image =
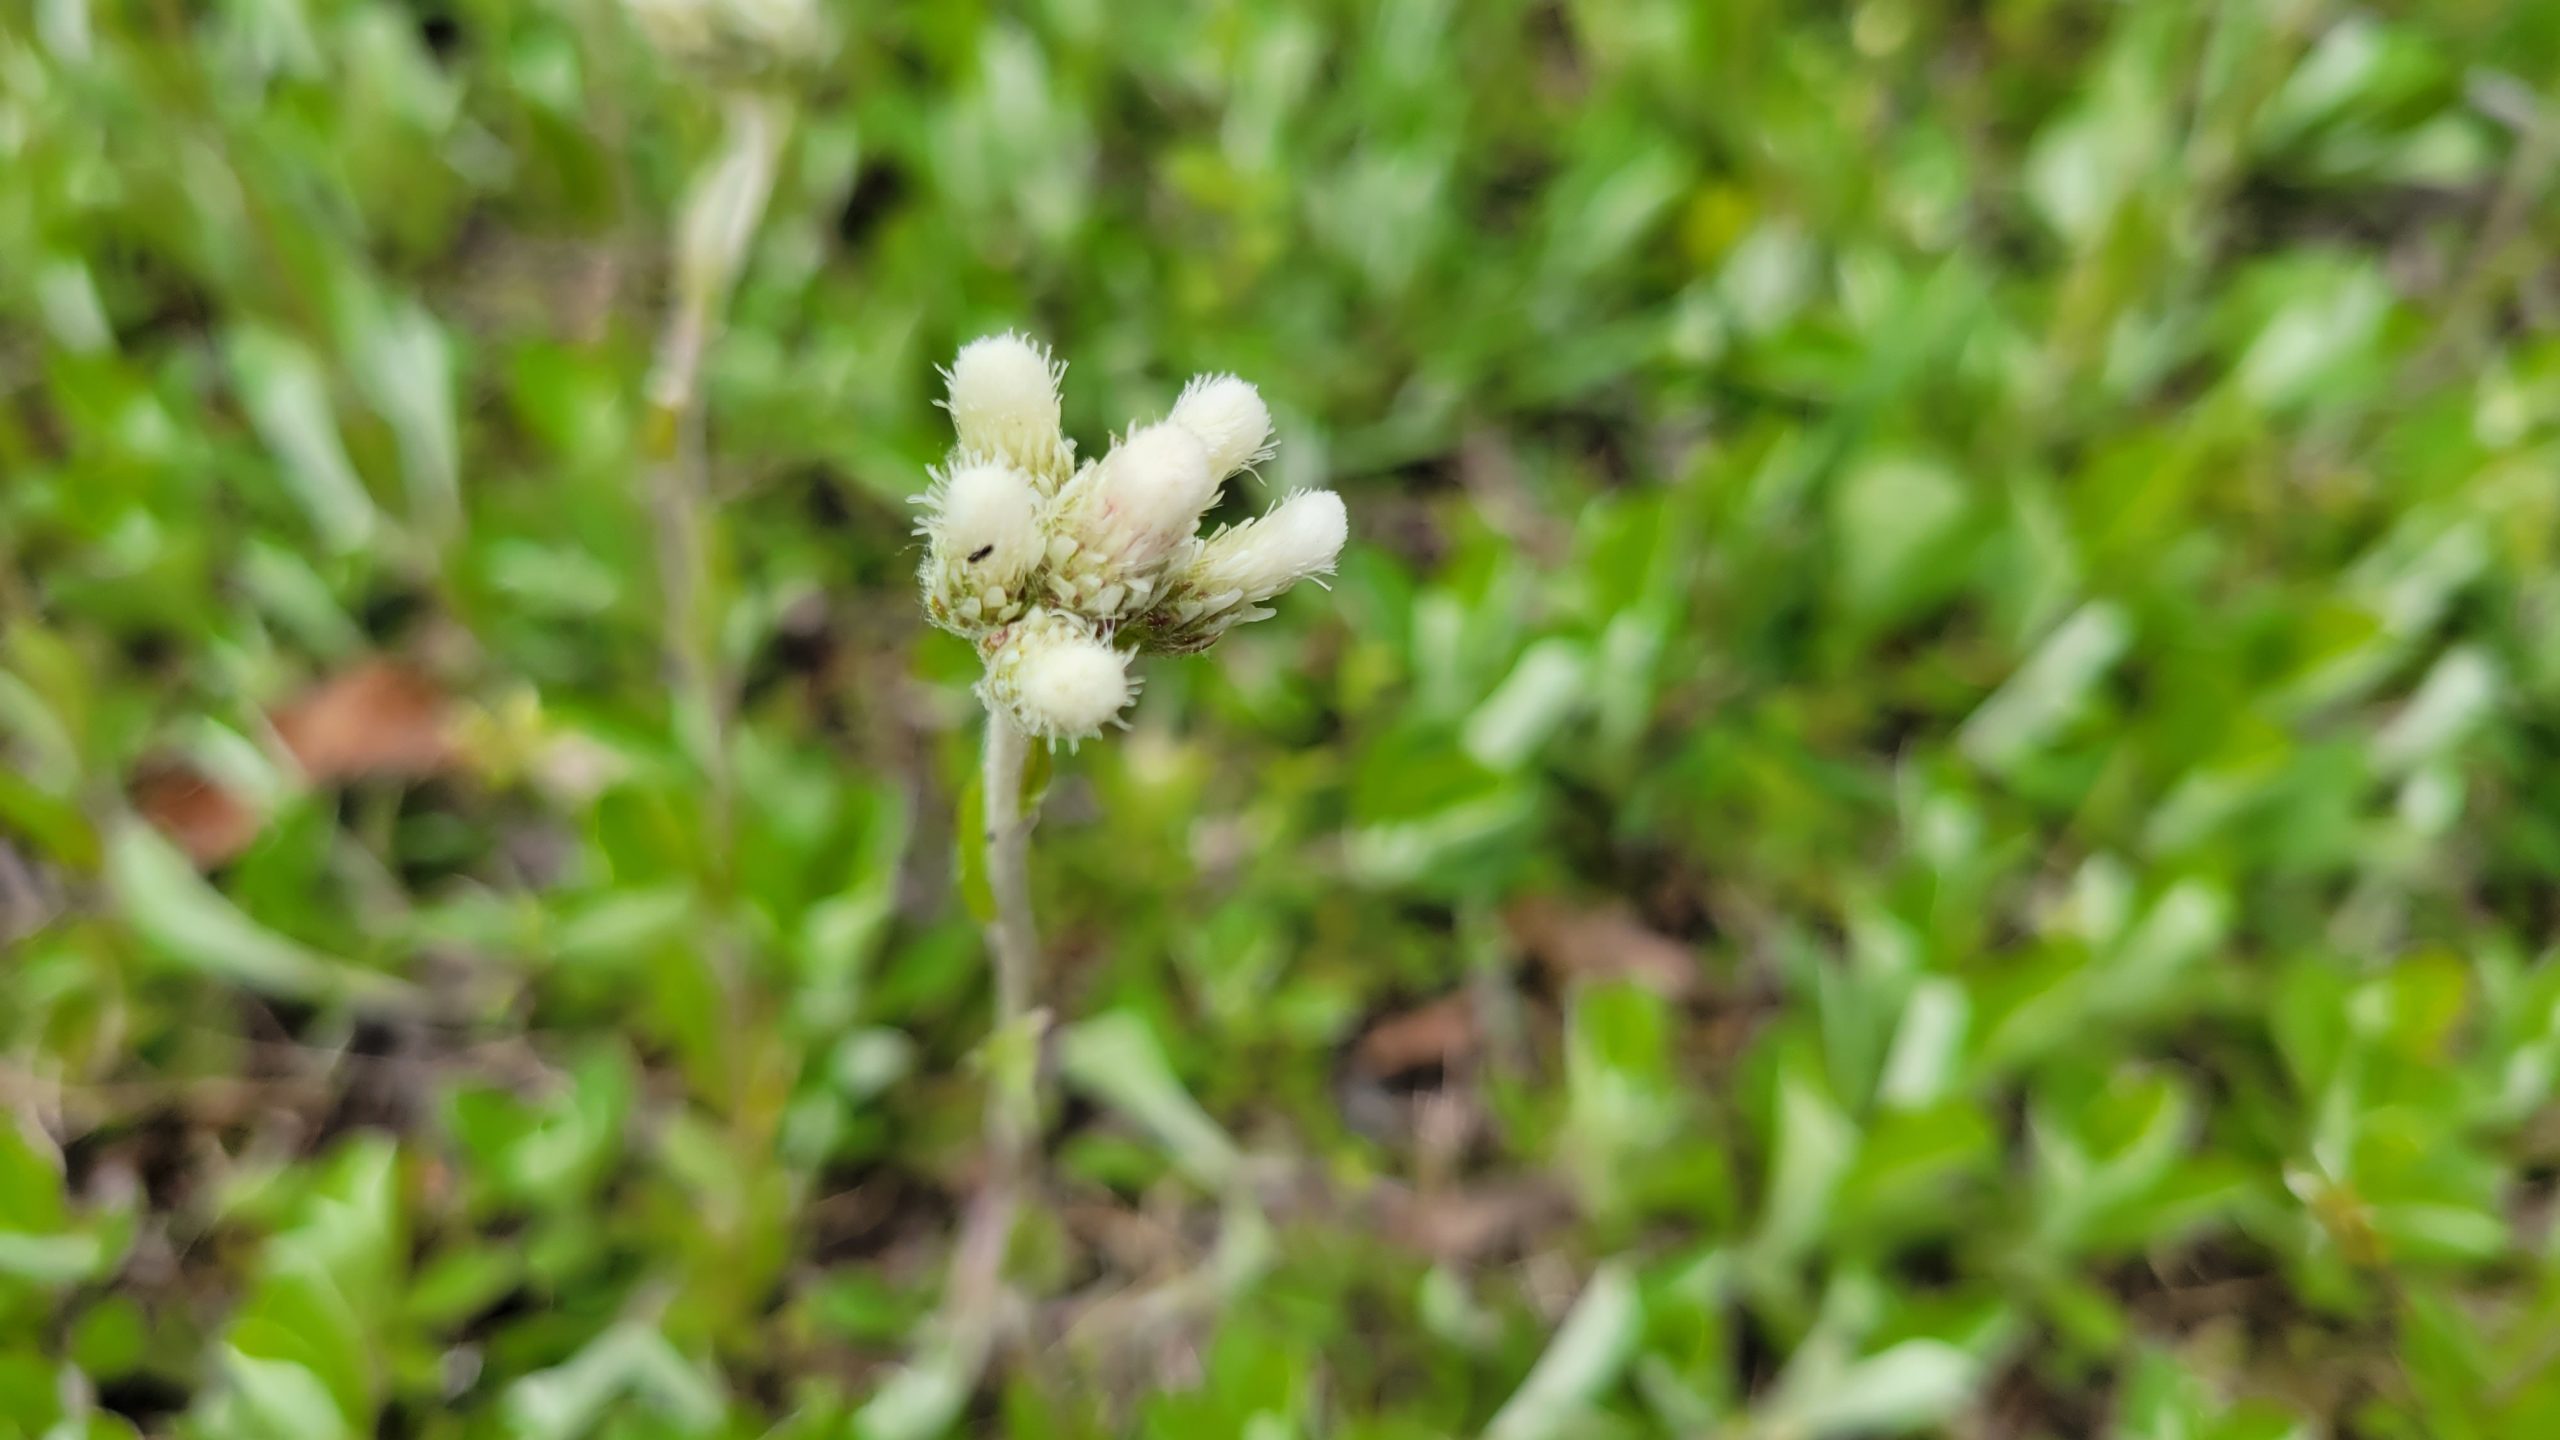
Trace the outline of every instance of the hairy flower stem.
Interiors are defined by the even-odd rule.
[[[994,910],[986,929],[994,969],[994,1006],[987,1057],[988,1085],[985,1114],[987,1177],[955,1254],[952,1293],[954,1319],[973,1315],[990,1321],[1002,1284],[1002,1265],[1029,1176],[1038,1115],[1036,1019],[1032,1008],[1039,949],[1029,893],[1028,841],[1038,816],[1023,794],[1030,739],[993,706],[986,717],[982,770],[984,853]]]
[[[1037,965],[1038,945],[1029,891],[1028,842],[1038,814],[1024,802],[1024,769],[1029,756],[1029,738],[996,707],[987,712],[982,768],[985,820],[983,840],[995,912],[988,931],[995,968],[996,992],[996,1029],[1018,1024],[1029,1014]]]
[[[860,1432],[877,1440],[915,1440],[942,1433],[965,1405],[992,1356],[1007,1311],[1003,1265],[1034,1174],[1039,1107],[1039,1016],[1032,1006],[1039,952],[1028,884],[1028,839],[1037,819],[1036,804],[1024,799],[1031,740],[992,703],[988,709],[982,758],[982,846],[994,908],[985,929],[993,963],[995,1002],[985,1060],[988,1088],[984,1114],[986,1170],[955,1246],[941,1314],[910,1360],[866,1404],[857,1422]]]

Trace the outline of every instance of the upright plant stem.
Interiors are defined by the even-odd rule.
[[[993,963],[995,1000],[988,1053],[988,1089],[985,1113],[987,1175],[955,1255],[953,1282],[954,1315],[990,1315],[1001,1288],[1004,1254],[1019,1211],[1037,1120],[1037,1041],[1031,1013],[1039,951],[1028,881],[1029,836],[1037,818],[1022,795],[1030,739],[992,706],[986,718],[982,764],[983,846],[994,911],[986,930]]]
[[[994,910],[985,927],[995,981],[994,1011],[986,1054],[988,1087],[984,1115],[986,1170],[955,1247],[941,1317],[906,1366],[878,1390],[859,1415],[860,1432],[877,1440],[915,1440],[943,1432],[963,1407],[992,1356],[1004,1309],[1004,1261],[1029,1187],[1038,1121],[1038,1024],[1033,1005],[1039,948],[1028,884],[1028,841],[1038,816],[1023,794],[1030,739],[991,706],[986,717],[981,773],[983,854]]]
[[[710,490],[700,397],[700,374],[724,307],[768,200],[790,112],[780,99],[742,92],[725,101],[725,143],[720,154],[688,191],[675,233],[673,291],[648,386],[647,424],[643,435],[680,735],[707,777],[713,850],[727,886],[733,802],[727,747],[733,690],[719,657],[719,600],[712,565]]]
[[[737,684],[721,654],[723,588],[700,379],[727,303],[768,203],[791,112],[780,97],[743,91],[723,97],[723,147],[687,190],[673,230],[671,294],[647,386],[641,447],[656,545],[665,645],[678,742],[704,778],[702,882],[717,914],[705,936],[708,963],[726,1011],[719,1062],[736,1144],[744,1154],[769,1149],[779,1108],[751,1099],[772,1086],[756,1083],[762,1017],[740,942],[727,916],[738,886],[735,781],[730,757]]]
[[[1024,769],[1029,755],[1029,738],[995,707],[987,712],[982,764],[985,828],[982,838],[995,913],[989,925],[989,943],[995,965],[997,1029],[1017,1023],[1030,1012],[1037,964],[1038,944],[1028,885],[1028,840],[1038,816],[1027,811],[1023,794]]]

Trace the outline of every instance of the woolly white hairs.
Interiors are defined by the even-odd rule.
[[[922,498],[928,512],[918,529],[930,542],[918,575],[928,616],[935,624],[970,637],[1018,617],[1027,606],[1031,575],[1042,558],[1041,498],[1030,480],[1011,465],[993,460],[964,463],[943,477]]]
[[[981,462],[962,467],[947,477],[939,488],[938,511],[932,530],[939,544],[950,552],[954,560],[990,582],[1013,589],[1041,556],[1040,498],[1030,479],[1010,464]]]
[[[1064,370],[1045,349],[1017,334],[1009,332],[973,341],[960,350],[948,372],[946,406],[953,419],[962,452],[1005,459],[1023,470],[1044,493],[1052,492],[1068,478],[1073,448],[1061,437],[1059,387]]]
[[[1166,421],[1135,427],[1098,461],[1073,469],[1073,446],[1059,430],[1061,368],[1037,342],[1010,332],[970,342],[945,372],[958,443],[925,500],[927,553],[918,571],[925,608],[935,624],[975,641],[988,666],[986,697],[1030,735],[1072,739],[1091,733],[1127,703],[1132,652],[1189,653],[1207,648],[1233,626],[1270,615],[1263,604],[1300,580],[1331,571],[1345,539],[1348,521],[1340,498],[1322,490],[1291,495],[1268,514],[1204,539],[1196,531],[1227,477],[1270,456],[1270,413],[1253,384],[1231,375],[1201,375],[1187,385]]]
[[[1204,445],[1188,429],[1168,422],[1137,429],[1097,465],[1082,470],[1059,496],[1050,546],[1049,594],[1059,603],[1100,619],[1111,619],[1151,598],[1166,560],[1191,537],[1219,488]]]
[[[1292,494],[1265,516],[1239,524],[1205,541],[1183,578],[1192,591],[1208,597],[1234,592],[1245,602],[1259,602],[1277,595],[1304,578],[1332,572],[1347,535],[1347,513],[1339,496],[1329,490],[1304,490]]]
[[[1207,447],[1212,475],[1222,480],[1269,457],[1267,445],[1271,427],[1269,411],[1254,385],[1230,374],[1197,376],[1186,386],[1171,412],[1170,421],[1191,431]]]
[[[1049,741],[1075,742],[1098,734],[1132,699],[1136,689],[1127,671],[1131,653],[1115,649],[1080,618],[1054,611],[1036,609],[1006,631],[989,656],[982,692],[1026,735]]]

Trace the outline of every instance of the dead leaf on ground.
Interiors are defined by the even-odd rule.
[[[1700,987],[1698,964],[1693,948],[1644,924],[1626,904],[1614,902],[1587,909],[1574,909],[1551,897],[1532,897],[1511,905],[1504,916],[1513,939],[1559,982],[1574,979],[1627,979],[1675,1000],[1692,997]]]
[[[1483,1040],[1472,997],[1461,991],[1379,1020],[1362,1035],[1354,1051],[1355,1064],[1364,1073],[1380,1080],[1436,1064],[1446,1069],[1475,1055]]]
[[[276,734],[311,783],[323,785],[374,777],[421,779],[448,771],[457,761],[451,709],[443,690],[421,672],[393,659],[374,658],[321,681],[269,716]],[[255,842],[266,817],[249,801],[182,759],[150,761],[138,769],[128,789],[134,808],[200,868],[214,868],[237,857]]]
[[[1536,1248],[1545,1232],[1572,1219],[1571,1197],[1550,1182],[1532,1180],[1465,1190],[1419,1192],[1383,1183],[1373,1197],[1380,1210],[1381,1229],[1394,1243],[1444,1261],[1474,1260],[1501,1251],[1521,1251]]]
[[[273,714],[272,722],[279,737],[314,784],[370,777],[422,778],[440,773],[453,765],[456,753],[447,698],[433,680],[400,662],[376,658],[331,677]]]
[[[134,777],[129,791],[135,810],[202,869],[221,865],[246,850],[258,834],[264,818],[244,799],[184,762],[166,761],[146,764]]]

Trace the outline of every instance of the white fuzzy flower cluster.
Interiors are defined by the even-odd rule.
[[[932,622],[974,641],[987,665],[981,693],[1027,735],[1073,743],[1114,722],[1136,693],[1128,665],[1139,650],[1187,654],[1206,648],[1234,625],[1272,614],[1263,604],[1300,580],[1331,572],[1348,531],[1344,506],[1332,491],[1299,491],[1264,516],[1201,537],[1198,526],[1226,480],[1269,456],[1270,417],[1254,386],[1230,375],[1195,378],[1164,421],[1135,427],[1100,459],[1079,464],[1061,428],[1059,390],[1064,368],[1030,340],[1008,332],[965,345],[945,375],[957,443],[922,500],[927,551],[918,579]]]

